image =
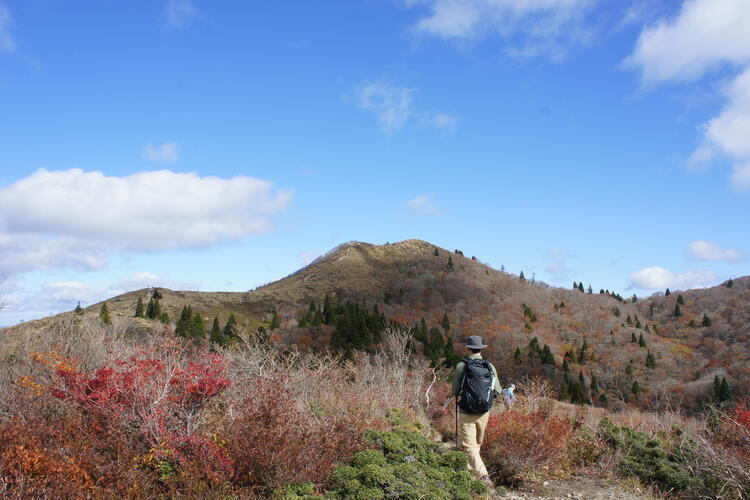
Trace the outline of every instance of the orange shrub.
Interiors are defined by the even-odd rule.
[[[483,458],[493,478],[501,483],[510,484],[520,481],[532,471],[545,466],[553,467],[559,464],[563,457],[572,428],[571,424],[563,418],[536,413],[526,414],[513,411],[490,415],[482,451]]]

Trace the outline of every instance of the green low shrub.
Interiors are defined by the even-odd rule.
[[[485,485],[474,479],[467,467],[467,459],[463,453],[447,450],[442,445],[430,441],[421,434],[405,426],[401,425],[383,433],[369,431],[367,440],[378,448],[360,451],[349,464],[336,467],[332,477],[333,491],[329,492],[327,498],[372,500],[377,499],[456,499],[469,500],[476,495],[486,491]]]
[[[606,416],[599,424],[600,435],[613,447],[622,451],[619,467],[623,472],[636,477],[645,483],[654,485],[663,491],[674,492],[700,491],[704,492],[713,489],[717,484],[716,478],[696,476],[689,467],[690,463],[699,459],[693,451],[696,443],[688,437],[678,433],[671,442],[665,436],[649,438],[645,433],[626,427],[615,426]]]

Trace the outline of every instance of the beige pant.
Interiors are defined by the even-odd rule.
[[[459,442],[463,450],[468,456],[468,468],[474,470],[481,476],[486,476],[488,473],[479,452],[482,444],[489,417],[489,412],[481,414],[467,414],[459,411],[458,416],[458,433]]]

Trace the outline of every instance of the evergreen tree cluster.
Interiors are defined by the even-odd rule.
[[[534,337],[529,343],[529,349],[528,356],[529,360],[533,362],[537,357],[543,365],[555,365],[555,361],[554,356],[551,351],[550,347],[546,344],[541,348],[537,337]]]
[[[656,359],[654,355],[652,354],[650,350],[649,350],[647,354],[645,364],[646,368],[650,369],[654,369],[656,366]]]
[[[560,386],[559,396],[562,401],[568,400],[572,403],[581,405],[586,404],[591,405],[591,399],[589,395],[589,391],[583,373],[579,371],[579,376],[577,381],[573,380],[569,373],[565,373]],[[592,387],[594,382],[595,379],[592,379]]]
[[[357,303],[350,301],[339,303],[326,295],[322,308],[313,301],[301,320],[300,324],[314,326],[322,324],[336,327],[331,339],[332,346],[337,349],[348,352],[354,349],[364,350],[381,341],[382,333],[387,325],[387,321],[384,315],[379,312],[376,304],[371,312]]]
[[[184,338],[197,339],[207,339],[216,344],[221,345],[226,345],[234,339],[240,339],[238,331],[236,318],[231,314],[222,330],[217,316],[214,318],[212,323],[211,330],[207,332],[205,324],[201,316],[198,312],[194,312],[191,306],[184,306],[182,310],[178,321],[175,328],[175,334]]]

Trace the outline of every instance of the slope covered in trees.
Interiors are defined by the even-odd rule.
[[[380,246],[354,242],[341,245],[294,274],[253,291],[243,293],[174,291],[165,289],[136,291],[106,300],[110,318],[133,318],[147,326],[150,317],[165,322],[184,336],[211,339],[216,343],[227,343],[232,337],[224,333],[228,322],[235,333],[260,333],[282,346],[295,346],[308,350],[371,350],[379,343],[379,333],[387,322],[411,326],[416,352],[430,359],[434,366],[450,365],[460,358],[455,349],[468,335],[481,335],[489,345],[487,355],[494,360],[504,381],[535,374],[550,378],[565,399],[602,405],[615,405],[619,401],[644,405],[662,404],[668,400],[692,410],[716,401],[714,379],[727,380],[728,394],[745,394],[750,388],[750,278],[739,278],[715,288],[667,293],[646,299],[624,298],[604,284],[594,286],[576,281],[570,289],[551,287],[530,277],[496,270],[458,249],[450,251],[418,239]],[[83,316],[98,316],[103,305],[95,304],[85,309]]]

